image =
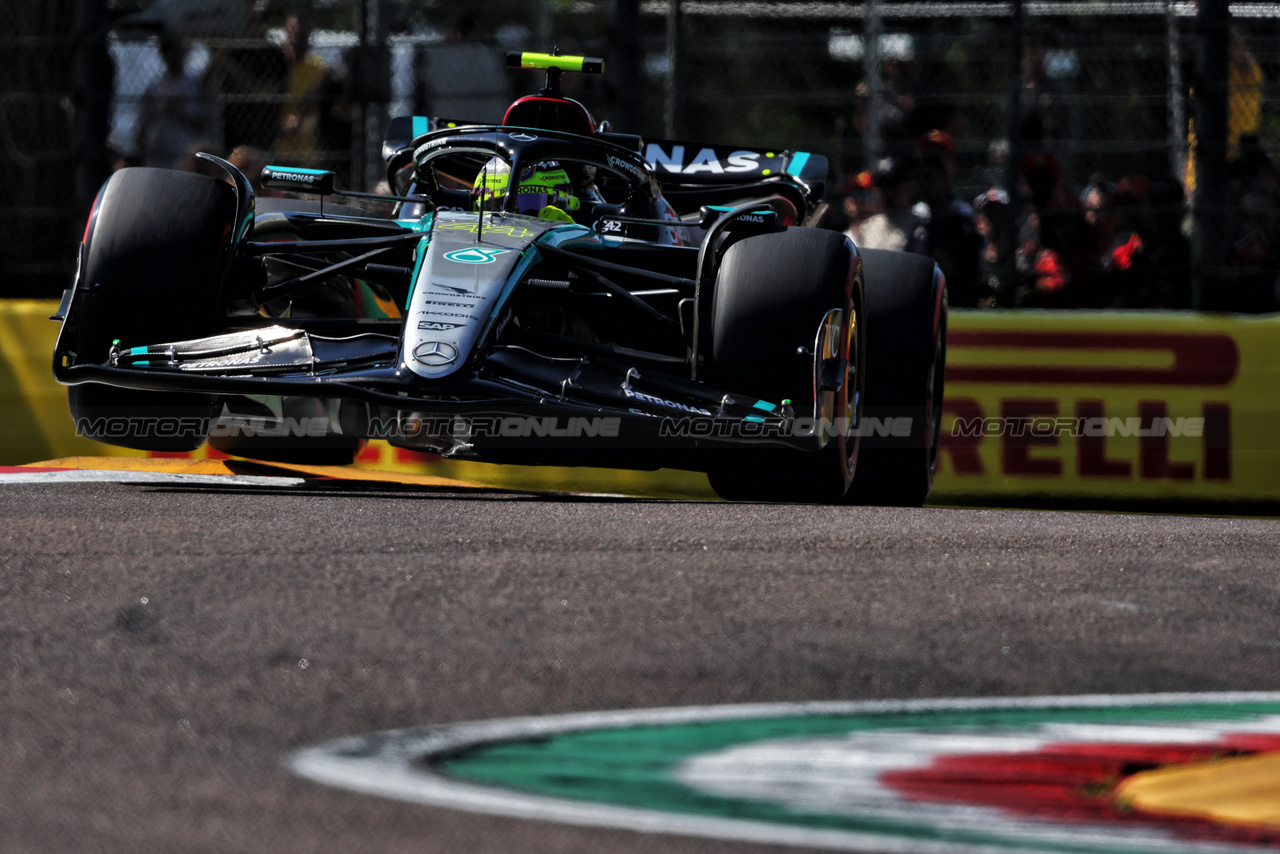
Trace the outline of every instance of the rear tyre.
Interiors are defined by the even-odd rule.
[[[857,259],[846,237],[833,231],[792,228],[744,239],[728,248],[718,274],[712,312],[712,372],[714,381],[734,392],[749,393],[776,405],[787,399],[802,418],[815,410],[815,395],[822,395],[823,413],[856,424],[860,402],[862,293]],[[713,452],[707,476],[716,492],[724,499],[824,503],[839,501],[849,486],[857,458],[857,437],[838,429],[822,449],[810,452],[789,449],[749,448]],[[830,378],[838,380],[838,388],[822,390],[815,379],[815,347],[829,311],[841,310],[841,322],[822,336],[829,351],[840,359],[839,368]]]
[[[87,235],[80,287],[88,290],[79,299],[73,342],[77,363],[106,363],[114,340],[125,347],[203,337],[216,331],[219,281],[226,259],[225,245],[235,220],[236,198],[230,184],[205,176],[163,169],[136,168],[117,171],[105,185],[91,232]],[[192,451],[205,441],[216,400],[210,395],[142,391],[97,384],[81,384],[69,388],[69,405],[78,430],[94,440],[141,450],[164,451]]]
[[[930,494],[936,466],[944,385],[947,313],[945,282],[931,259],[908,253],[879,250],[862,250],[868,318],[866,339],[868,358],[864,428],[857,471],[844,503],[887,506],[921,506]]]

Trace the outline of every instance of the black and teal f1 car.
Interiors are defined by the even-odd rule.
[[[817,154],[661,140],[613,133],[558,88],[562,71],[597,71],[598,60],[512,53],[511,64],[547,69],[547,87],[514,103],[498,125],[412,117],[392,120],[384,147],[390,190],[380,195],[337,191],[332,172],[278,166],[264,169],[259,192],[232,164],[205,154],[226,179],[147,167],[121,170],[103,185],[87,223],[75,284],[63,297],[54,365],[81,434],[138,449],[185,450],[209,442],[222,451],[256,459],[347,464],[368,438],[457,458],[505,463],[703,470],[720,496],[739,500],[919,504],[929,495],[936,458],[945,348],[946,308],[943,278],[932,261],[912,254],[860,251],[841,233],[815,228],[828,164]]]

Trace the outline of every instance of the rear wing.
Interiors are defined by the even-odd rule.
[[[483,122],[433,117],[413,116],[401,116],[391,119],[383,144],[383,159],[388,162],[399,153],[408,148],[414,139],[424,134],[439,130],[460,127],[483,127],[494,126],[495,122]],[[592,138],[618,145],[638,153],[642,152],[642,139],[638,136],[601,131],[593,134]]]
[[[815,202],[822,196],[830,165],[826,157],[802,151],[768,150],[660,139],[647,139],[619,134],[599,133],[595,137],[640,152],[652,167],[656,178],[666,187],[693,189],[703,187],[717,188],[757,183],[787,175],[803,186],[806,195]],[[442,129],[491,124],[471,121],[419,116],[401,116],[391,119],[383,146],[383,158],[390,164],[398,155],[403,154],[417,137]]]
[[[820,197],[827,177],[829,165],[826,157],[802,151],[767,150],[659,139],[645,139],[643,154],[652,167],[658,180],[665,185],[713,186],[718,187],[754,183],[778,176],[792,176]]]
[[[384,161],[390,162],[397,154],[408,148],[414,139],[424,134],[443,129],[467,126],[476,126],[483,123],[434,117],[412,116],[399,116],[391,119],[384,139],[382,152]]]

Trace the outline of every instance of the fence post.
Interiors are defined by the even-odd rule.
[[[1229,72],[1228,40],[1229,0],[1200,0],[1197,21],[1198,26],[1194,89],[1194,115],[1196,140],[1194,149],[1195,187],[1193,203],[1193,308],[1200,310],[1215,307],[1221,295],[1213,293],[1225,284],[1224,273],[1227,263],[1227,226],[1228,202],[1226,188],[1228,86]]]
[[[355,128],[357,161],[353,169],[361,190],[373,191],[382,177],[381,144],[388,120],[387,105],[390,100],[390,67],[389,28],[385,5],[387,0],[361,0],[359,25],[360,57],[359,91],[360,117],[359,127]]]
[[[1009,87],[1005,131],[1007,143],[1007,160],[1003,174],[1004,189],[1009,203],[1005,207],[999,255],[1004,261],[1000,276],[1007,277],[1006,283],[1010,296],[1016,292],[1017,266],[1018,226],[1023,207],[1019,179],[1024,150],[1019,127],[1019,112],[1023,75],[1023,0],[1013,0],[1011,12],[1008,63]]]
[[[1178,22],[1174,7],[1174,0],[1165,0],[1165,9],[1168,75],[1169,81],[1167,94],[1169,123],[1169,158],[1170,174],[1176,176],[1180,174],[1186,162],[1187,153],[1186,146],[1187,117],[1183,94],[1182,46]]]
[[[628,133],[638,132],[641,126],[641,104],[643,96],[643,50],[639,0],[613,0],[610,29],[608,65],[607,90],[611,91],[614,111],[611,121],[615,127]]]
[[[668,0],[668,10],[666,26],[666,49],[668,64],[665,87],[664,115],[665,135],[670,139],[677,138],[681,123],[679,119],[679,79],[680,41],[682,22],[681,0]]]
[[[868,92],[868,99],[866,107],[864,146],[864,161],[868,169],[875,170],[883,153],[882,112],[884,95],[880,53],[883,22],[879,0],[870,0],[867,5],[866,20],[864,28],[864,76]]]

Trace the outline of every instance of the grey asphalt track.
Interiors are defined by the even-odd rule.
[[[0,487],[0,852],[726,852],[786,850],[487,817],[390,802],[317,785],[292,776],[280,764],[292,749],[346,735],[430,723],[587,710],[740,702],[1280,689],[1280,520],[991,510],[826,508],[537,497],[496,493],[459,493],[339,484],[281,487],[61,484]]]

